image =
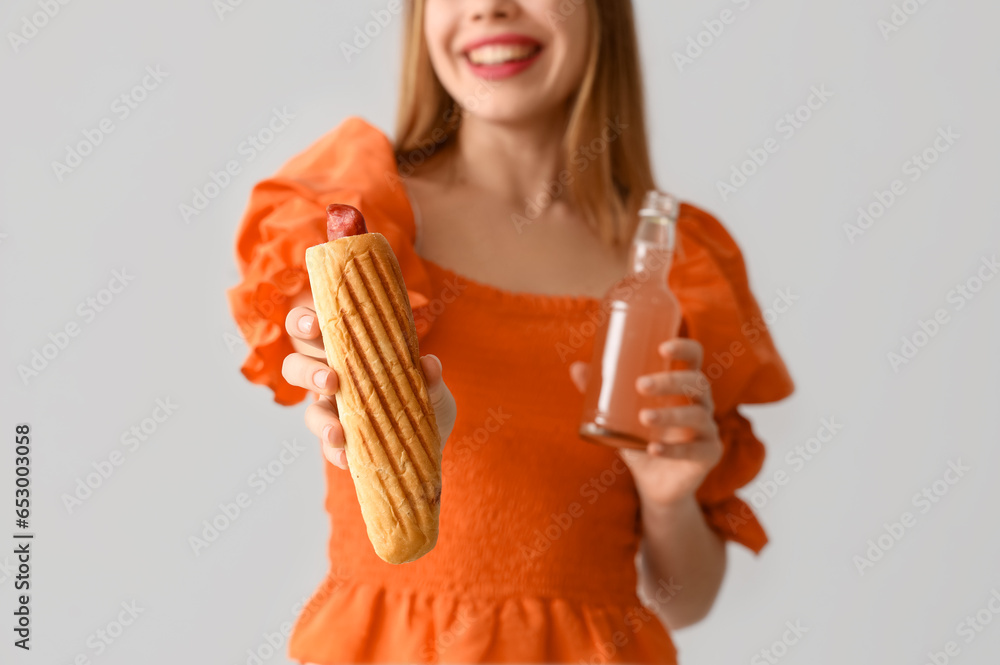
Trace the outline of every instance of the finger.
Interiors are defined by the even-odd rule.
[[[689,368],[698,369],[701,367],[703,359],[703,348],[700,343],[695,340],[688,338],[675,338],[662,343],[658,348],[661,357],[672,361],[674,360],[683,362],[687,364]]]
[[[321,336],[315,312],[312,308],[301,306],[292,308],[286,316],[285,327],[288,334],[298,339],[305,340],[315,339]]]
[[[650,456],[670,459],[706,461],[715,464],[721,456],[721,445],[718,441],[699,440],[692,442],[670,444],[654,443],[649,444],[646,451]]]
[[[428,389],[431,390],[437,384],[442,383],[443,367],[439,358],[431,353],[420,358],[422,368],[428,384]]]
[[[684,427],[693,429],[700,435],[706,435],[711,433],[711,426],[715,424],[709,413],[703,406],[696,405],[680,406],[652,409],[641,409],[639,415],[640,422],[647,427]]]
[[[443,448],[449,437],[457,415],[457,405],[449,389],[443,380],[443,368],[441,360],[435,355],[429,354],[421,358],[421,364],[428,383],[428,394],[438,422]]]
[[[711,406],[711,385],[707,378],[700,370],[674,370],[641,376],[636,380],[636,390],[643,395],[684,395],[705,406]]]
[[[317,401],[307,407],[304,418],[307,428],[322,441],[336,447],[343,447],[345,441],[343,428],[339,420],[334,399],[330,397],[321,396]]]
[[[318,351],[318,357],[325,357],[321,332],[315,311],[309,307],[299,306],[291,309],[286,316],[285,323],[286,332],[295,339],[299,340],[312,349]]]
[[[349,466],[345,449],[342,447],[334,447],[328,444],[323,444],[323,450],[324,458],[331,464],[343,470],[349,470]]]
[[[431,402],[436,411],[448,403],[453,400],[451,393],[444,381],[442,376],[443,370],[441,360],[434,355],[429,355],[422,358],[421,362],[428,380],[428,391]]]
[[[282,369],[282,375],[288,383],[316,392],[322,395],[332,395],[336,393],[339,387],[339,377],[326,363],[299,353],[292,353],[284,358]]]
[[[347,469],[346,453],[344,449],[345,439],[342,425],[337,416],[335,403],[330,397],[322,396],[306,409],[305,420],[308,429],[319,437],[324,457],[332,464],[342,469]]]
[[[577,361],[571,364],[570,369],[571,380],[572,380],[580,392],[585,392],[589,377],[590,369],[589,364],[581,361]]]

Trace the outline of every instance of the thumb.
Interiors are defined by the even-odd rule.
[[[618,448],[618,453],[630,470],[633,470],[645,459],[646,455],[644,451],[636,449],[624,447]]]
[[[589,364],[581,361],[576,361],[569,366],[570,374],[572,380],[580,392],[585,392],[588,381],[590,372],[590,368]]]
[[[442,378],[443,367],[439,358],[432,354],[428,354],[420,358],[422,368],[428,384],[428,389],[433,390],[439,384],[443,383]]]
[[[436,416],[443,446],[451,432],[454,426],[457,415],[457,406],[453,396],[443,380],[442,373],[442,363],[437,356],[429,354],[421,358],[421,365],[427,380],[428,394]]]

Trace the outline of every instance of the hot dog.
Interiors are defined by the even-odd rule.
[[[341,378],[336,400],[346,440],[345,451],[368,535],[378,556],[390,563],[398,564],[418,558],[433,549],[438,535],[441,488],[441,449],[435,414],[419,359],[418,341],[407,292],[398,262],[387,240],[381,234],[368,232],[362,213],[347,204],[328,205],[328,242],[306,249],[306,264],[329,365]]]
[[[327,208],[327,229],[328,241],[350,236],[360,235],[368,232],[364,218],[361,212],[352,206],[344,204],[330,204]]]

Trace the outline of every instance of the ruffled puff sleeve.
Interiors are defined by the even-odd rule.
[[[391,143],[384,134],[359,118],[350,118],[282,166],[275,175],[255,185],[237,233],[236,259],[242,280],[226,292],[234,320],[249,349],[240,371],[251,382],[270,387],[276,403],[289,406],[304,400],[308,390],[287,383],[281,375],[283,359],[295,350],[285,329],[285,319],[297,294],[310,288],[305,263],[305,249],[326,242],[326,205],[342,202],[360,209],[370,231],[383,234],[396,254],[406,286],[420,339],[427,334],[432,318],[424,316],[430,293],[430,278],[414,248],[415,226],[406,192],[399,178]]]
[[[754,434],[750,422],[739,413],[737,405],[766,403],[781,400],[793,392],[794,384],[773,342],[759,307],[750,289],[745,264],[738,246],[720,222],[708,213],[686,203],[681,206],[678,220],[675,262],[670,274],[670,285],[680,304],[688,336],[700,342],[705,350],[702,372],[710,381],[715,408],[715,416],[724,450],[721,460],[709,473],[696,494],[709,526],[723,538],[737,542],[758,554],[769,539],[750,507],[735,492],[751,481],[761,469],[765,455],[764,445]]]

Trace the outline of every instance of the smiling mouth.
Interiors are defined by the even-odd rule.
[[[493,66],[528,60],[537,54],[541,49],[541,45],[519,44],[489,44],[470,50],[465,55],[471,64],[481,66]]]

